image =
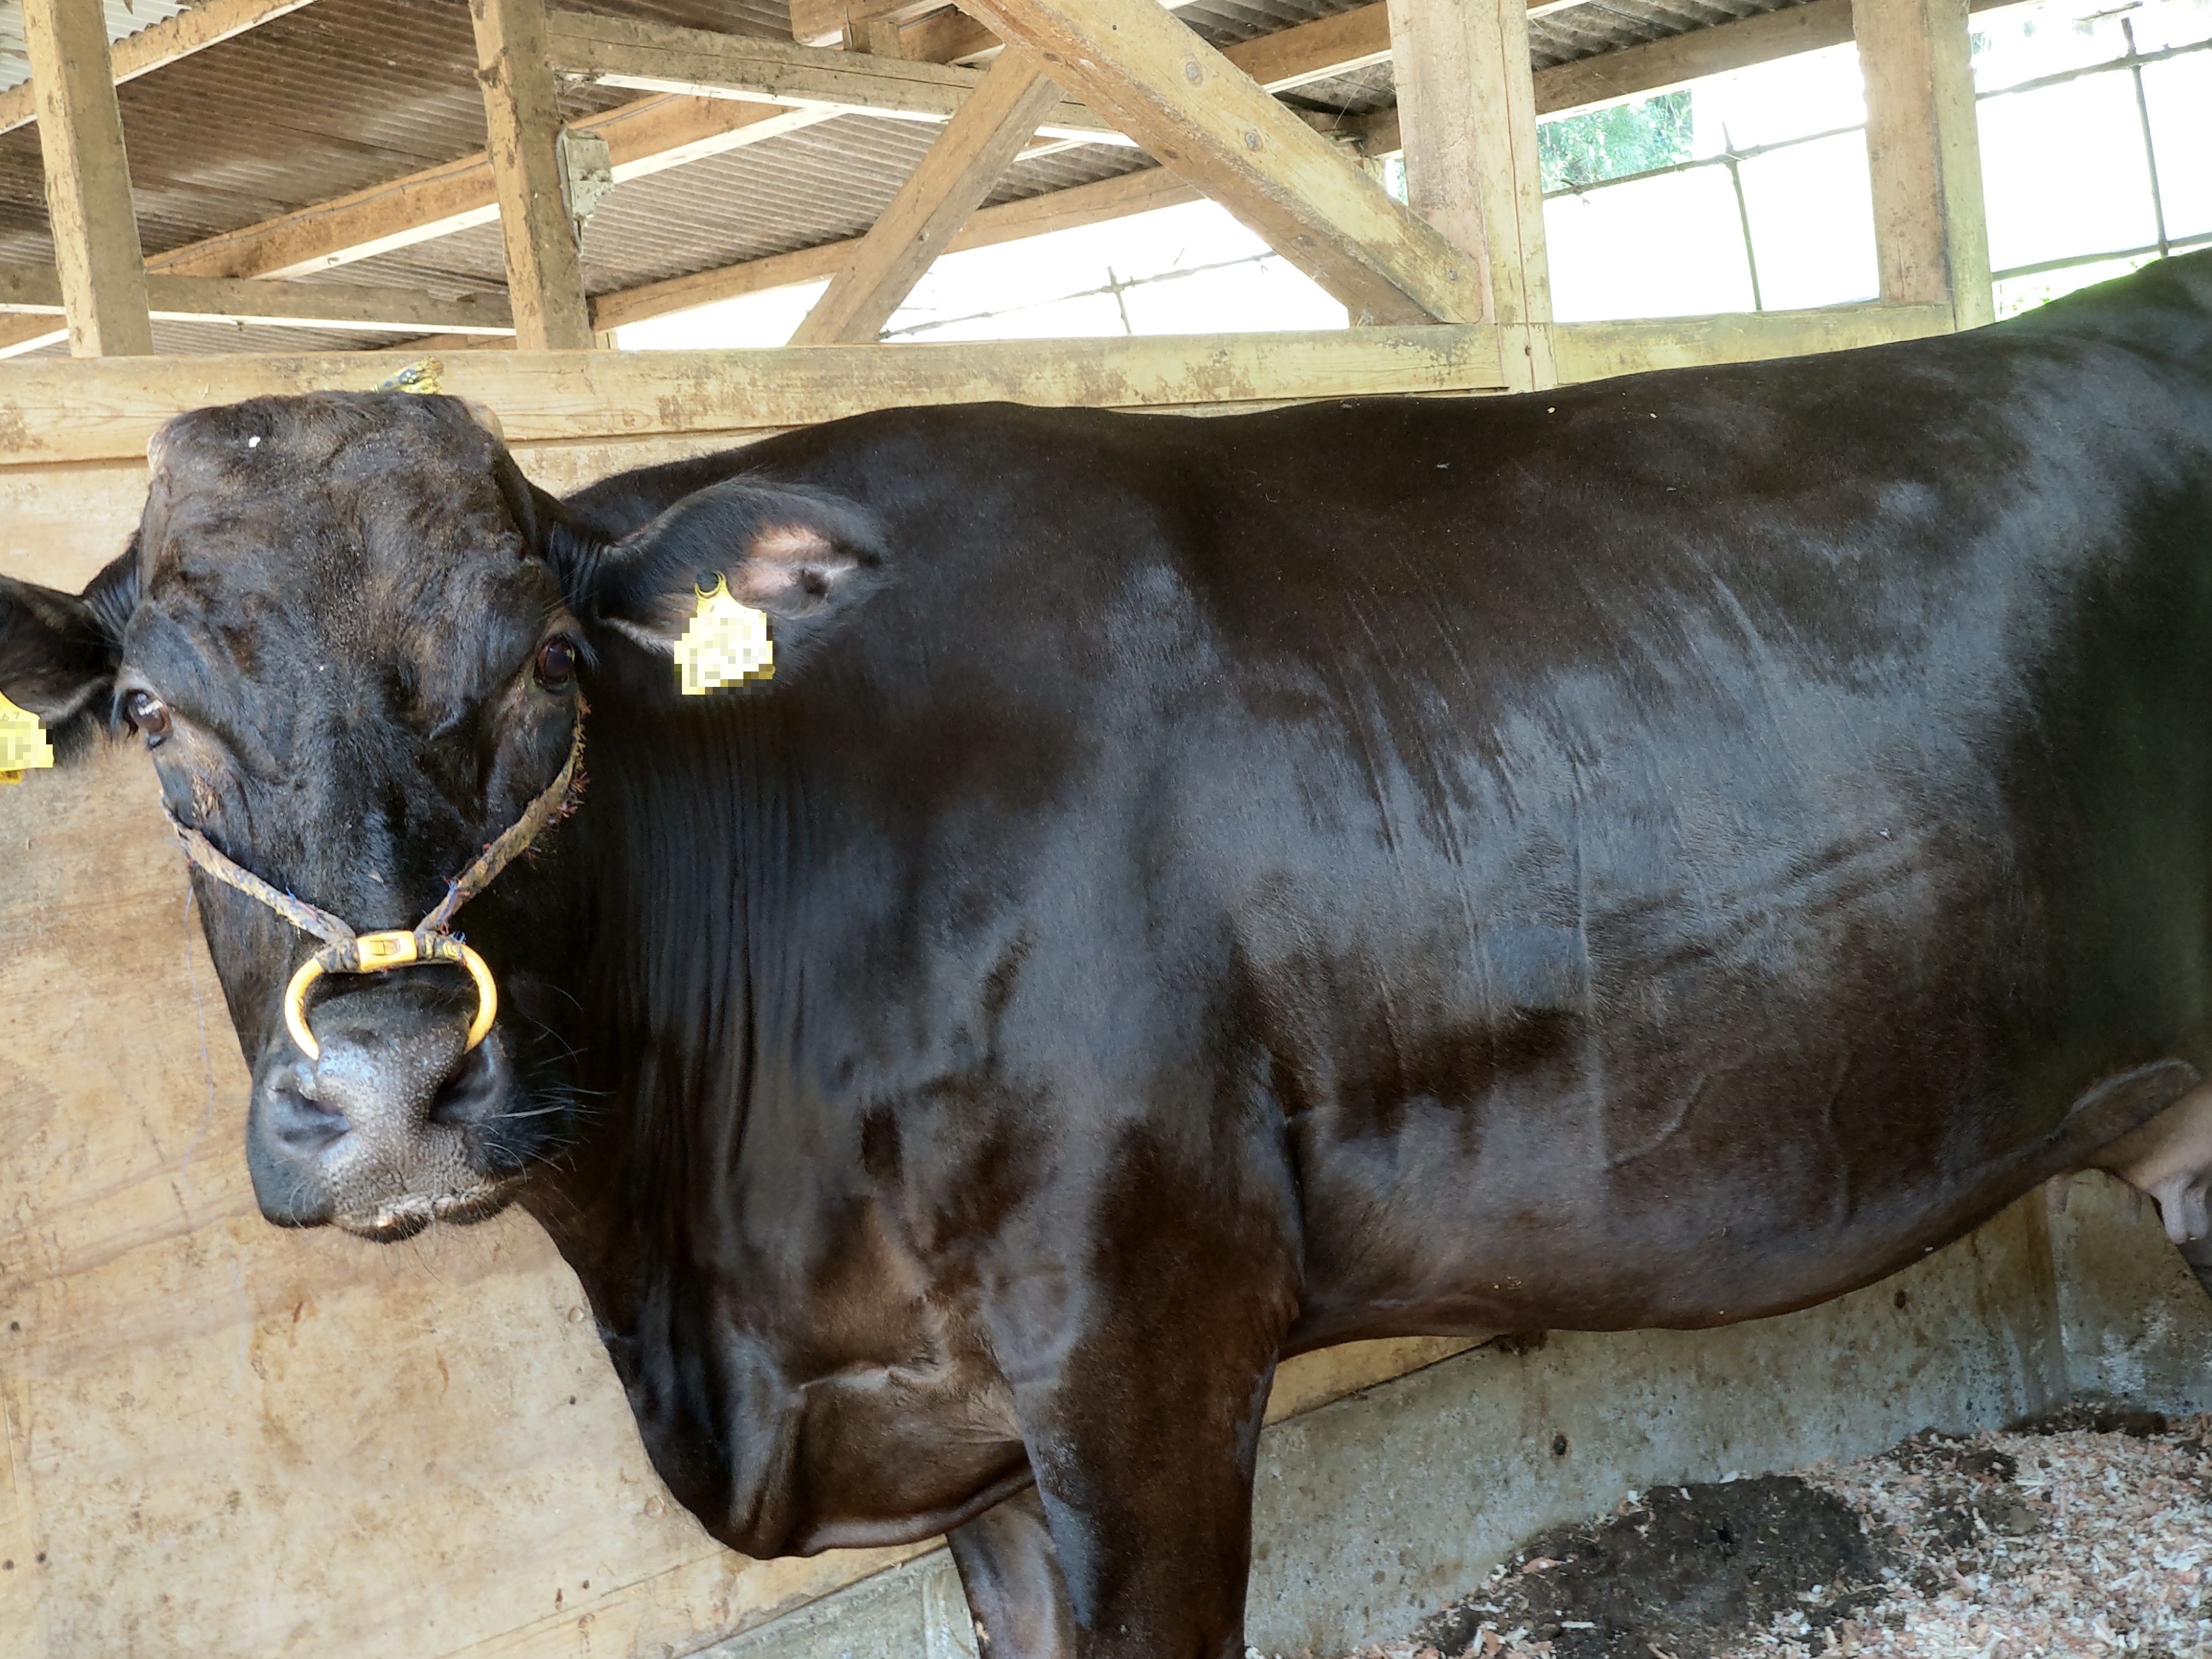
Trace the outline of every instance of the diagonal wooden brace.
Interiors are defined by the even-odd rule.
[[[1154,0],[961,0],[964,9],[1008,42],[1036,53],[1054,81],[1229,210],[1346,306],[1356,324],[1483,320],[1480,276],[1474,261],[1382,189],[1335,147]]]

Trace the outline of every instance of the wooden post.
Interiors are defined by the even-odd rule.
[[[1061,94],[1033,56],[1012,46],[1001,53],[799,325],[790,343],[800,345],[872,342],[920,279],[976,210]]]
[[[488,146],[501,229],[518,349],[590,349],[594,343],[574,231],[563,188],[556,82],[549,64],[546,19],[542,0],[470,0],[487,120]]]
[[[1228,210],[1346,306],[1352,320],[1375,323],[1475,320],[1481,308],[1476,264],[1431,226],[1387,195],[1328,141],[1155,0],[961,0],[962,7],[1009,43],[1036,53],[1054,81]]]
[[[48,213],[71,349],[76,356],[149,356],[154,351],[145,274],[100,0],[23,0],[23,28],[34,85]]]
[[[1948,303],[1960,329],[1988,323],[1994,316],[1970,53],[1967,0],[1854,0],[1852,16],[1865,84],[1868,147],[1881,300],[1891,304]]]
[[[1546,330],[1552,319],[1526,0],[1387,0],[1408,196],[1413,209],[1474,258],[1482,283],[1483,319],[1507,326],[1510,360],[1517,337],[1529,387],[1554,384]]]

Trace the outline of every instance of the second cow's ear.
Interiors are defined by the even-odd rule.
[[[136,538],[129,550],[101,572],[81,596],[0,576],[0,694],[40,719],[60,758],[66,761],[82,750],[87,738],[106,726],[123,630],[136,604],[139,581]]]
[[[825,492],[747,479],[732,479],[693,493],[616,544],[595,561],[588,611],[645,644],[672,651],[696,613],[698,594],[720,576],[732,596],[787,626],[777,629],[779,640],[811,635],[866,594],[881,576],[884,557],[878,526],[859,505]]]

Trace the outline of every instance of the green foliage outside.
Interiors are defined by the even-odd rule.
[[[1684,88],[1639,102],[1539,123],[1539,158],[1543,187],[1547,191],[1582,187],[1690,160],[1692,129],[1690,89]]]

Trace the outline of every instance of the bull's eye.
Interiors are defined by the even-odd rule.
[[[534,663],[534,671],[538,684],[548,690],[562,690],[574,683],[578,667],[578,650],[574,641],[564,636],[556,635],[545,641],[539,647]]]
[[[171,726],[171,717],[165,705],[149,692],[143,690],[134,690],[125,696],[124,708],[125,717],[143,738],[149,748],[159,746],[167,735]]]

